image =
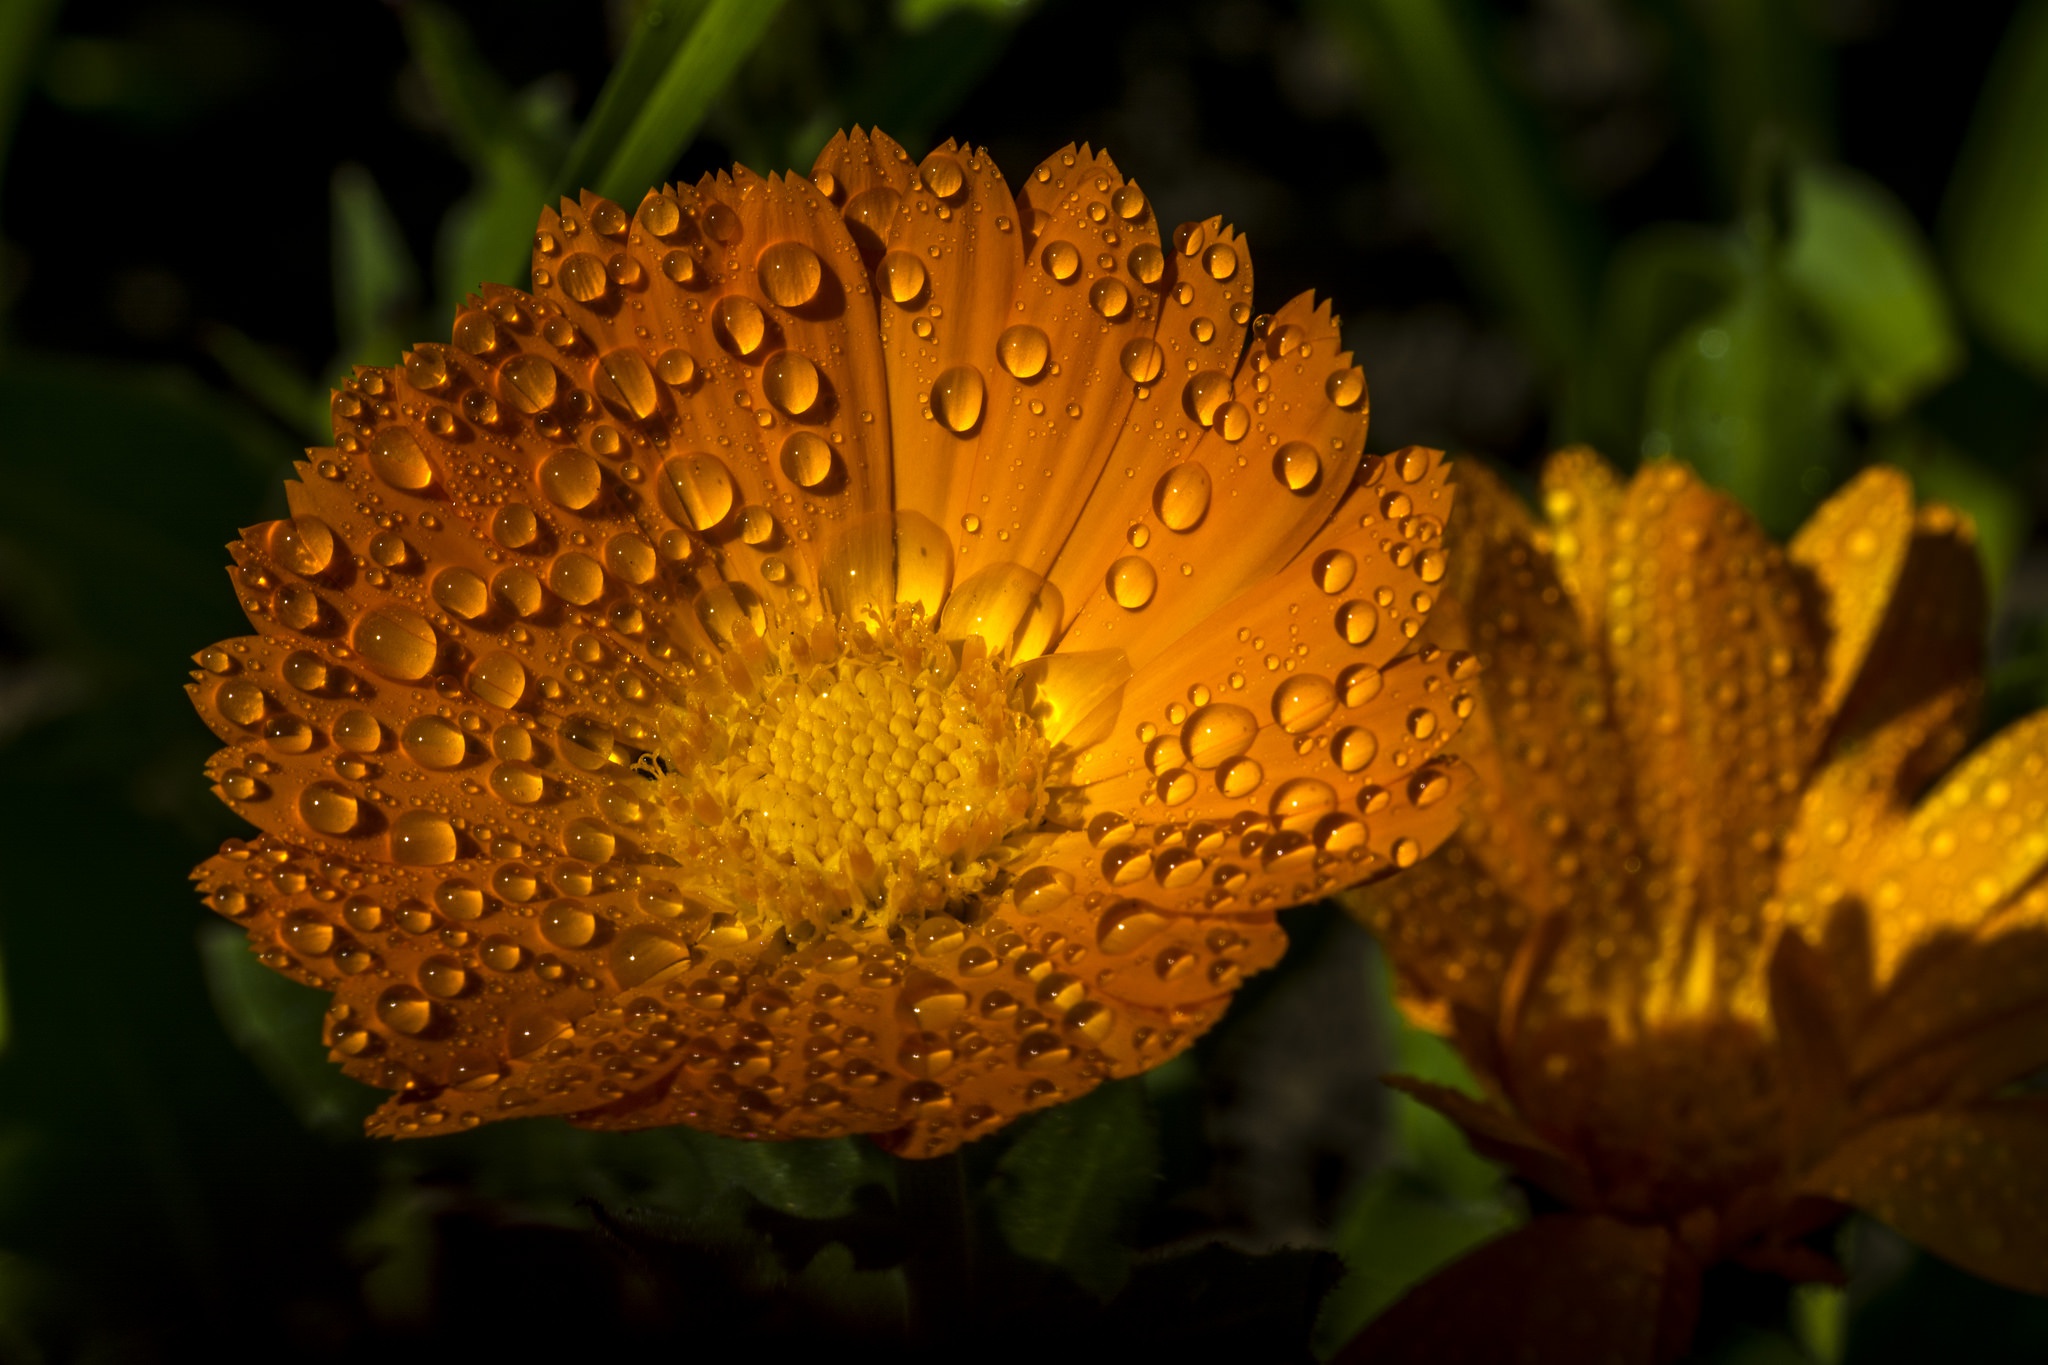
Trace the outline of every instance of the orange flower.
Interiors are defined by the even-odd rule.
[[[1489,1099],[1406,1083],[1567,1209],[1477,1253],[1368,1332],[1372,1349],[1456,1352],[1449,1321],[1462,1294],[1557,1295],[1549,1359],[1595,1359],[1595,1345],[1638,1360],[1681,1346],[1698,1266],[1725,1258],[1807,1279],[1836,1273],[1805,1239],[1855,1204],[1982,1275],[2048,1293],[2048,1109],[2001,1089],[2048,1063],[2048,712],[2020,721],[1937,781],[1967,742],[1979,689],[1985,598],[1968,527],[1943,506],[1918,508],[1898,471],[1871,469],[1834,497],[1782,551],[1731,501],[1674,464],[1651,465],[1624,487],[1590,452],[1568,451],[1544,472],[1546,525],[1480,470],[1469,469],[1451,544],[1458,597],[1485,668],[1481,714],[1461,742],[1482,780],[1472,819],[1443,852],[1408,876],[1355,902],[1393,957],[1414,1013],[1453,1034]]]
[[[333,399],[336,438],[289,487],[291,518],[250,530],[234,548],[238,592],[258,633],[201,653],[193,700],[227,744],[209,767],[221,796],[263,831],[200,867],[201,887],[277,970],[334,992],[327,1039],[349,1074],[398,1091],[370,1127],[399,1136],[542,1113],[605,1129],[681,1123],[758,1138],[876,1132],[910,1155],[938,1154],[1018,1114],[1171,1058],[1219,1016],[1240,979],[1280,954],[1276,910],[1411,862],[1450,833],[1462,769],[1434,755],[1459,724],[1468,662],[1421,643],[1451,495],[1434,451],[1365,459],[1366,393],[1328,310],[1305,296],[1254,320],[1246,244],[1214,218],[1161,239],[1147,198],[1102,155],[1070,148],[1037,167],[1015,199],[986,154],[948,145],[918,164],[879,133],[831,143],[809,179],[734,174],[648,194],[634,214],[590,195],[541,219],[531,295],[489,287],[456,318],[451,346],[419,346],[395,370],[363,370]]]

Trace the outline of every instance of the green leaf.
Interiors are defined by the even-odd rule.
[[[964,12],[999,18],[1019,16],[1032,5],[1033,0],[896,0],[895,17],[901,27],[914,33],[954,14]]]
[[[370,173],[359,165],[349,164],[337,168],[332,179],[333,264],[336,326],[342,364],[393,364],[412,337],[410,319],[419,294],[419,273],[396,220]]]
[[[198,945],[209,993],[230,1039],[257,1064],[307,1128],[335,1137],[355,1136],[381,1096],[346,1076],[327,1059],[320,1028],[330,998],[261,965],[242,932],[226,922],[201,925]]]
[[[1488,58],[1478,7],[1470,0],[1324,0],[1318,11],[1351,47],[1363,65],[1363,88],[1389,132],[1438,195],[1449,224],[1484,280],[1508,307],[1525,339],[1557,372],[1570,373],[1581,364],[1591,337],[1596,284],[1597,233],[1587,206],[1567,188],[1532,116]]]
[[[1581,385],[1579,429],[1567,431],[1572,438],[1589,440],[1611,458],[1629,462],[1639,453],[1644,429],[1644,402],[1650,365],[1680,331],[1722,305],[1741,283],[1741,263],[1725,233],[1688,225],[1661,225],[1638,232],[1622,242],[1610,258],[1602,285],[1598,328],[1591,361]]]
[[[412,55],[448,124],[451,139],[473,173],[473,189],[443,217],[437,248],[438,297],[444,313],[453,313],[484,281],[525,286],[532,230],[569,141],[559,88],[547,82],[515,95],[477,51],[468,28],[454,12],[438,4],[413,3],[401,10]]]
[[[996,1223],[1009,1247],[1022,1257],[1063,1268],[1079,1284],[1103,1299],[1115,1294],[1129,1273],[1130,1253],[1117,1238],[1127,1215],[1149,1192],[1158,1170],[1158,1138],[1143,1086],[1137,1081],[1108,1082],[1081,1099],[1040,1114],[1002,1156],[990,1196]]]
[[[1988,341],[2039,378],[2048,379],[2048,178],[2041,169],[2048,161],[2048,0],[2030,0],[2015,15],[1988,76],[1943,207],[1941,238],[1966,313]]]
[[[570,192],[587,187],[622,203],[636,204],[647,189],[659,183],[694,137],[711,106],[746,57],[762,39],[784,0],[656,0],[647,6],[634,35],[576,143],[557,183]],[[678,32],[689,17],[695,18],[678,42]]]
[[[1845,453],[1838,417],[1845,386],[1845,377],[1783,285],[1762,266],[1756,266],[1728,306],[1680,334],[1658,358],[1651,374],[1644,455],[1670,455],[1692,464],[1705,479],[1737,496],[1776,536],[1788,535],[1835,482]]]
[[[1332,1245],[1345,1260],[1346,1274],[1324,1302],[1316,1327],[1316,1339],[1326,1354],[1350,1339],[1414,1285],[1474,1247],[1512,1229],[1520,1220],[1506,1197],[1498,1169],[1492,1171],[1495,1198],[1454,1199],[1398,1167],[1375,1176],[1352,1200],[1332,1234]]]
[[[1931,254],[1911,216],[1880,184],[1838,167],[1810,162],[1793,171],[1790,184],[1791,233],[1781,264],[1786,281],[1815,314],[1868,410],[1878,417],[1892,416],[1954,373],[1964,360],[1963,344]]]
[[[784,1142],[743,1141],[687,1130],[687,1139],[716,1181],[740,1187],[763,1205],[789,1215],[810,1219],[841,1217],[852,1211],[857,1188],[881,1179],[880,1169],[869,1145],[853,1139],[795,1140]]]
[[[200,331],[200,344],[241,391],[296,434],[324,443],[332,437],[328,394],[276,352],[227,324],[210,324]]]

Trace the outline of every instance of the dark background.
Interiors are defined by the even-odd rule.
[[[371,1098],[327,1069],[314,1036],[322,1001],[257,969],[188,891],[185,871],[235,828],[198,775],[211,742],[177,690],[191,652],[240,628],[220,549],[238,527],[280,511],[287,461],[324,435],[325,385],[346,363],[393,363],[404,341],[435,338],[487,259],[516,282],[538,196],[508,191],[504,157],[557,165],[634,29],[632,5],[8,0],[0,19],[0,924],[8,1028],[0,1063],[0,1359],[148,1361],[186,1356],[388,1360],[464,1351],[722,1349],[905,1331],[905,1268],[923,1253],[897,1211],[924,1197],[858,1143],[761,1154],[685,1133],[598,1138],[543,1121],[395,1148],[356,1135]],[[1373,389],[1373,448],[1422,442],[1480,454],[1524,475],[1559,441],[1591,439],[1619,463],[1671,449],[1743,496],[1780,532],[1864,460],[1891,457],[1976,516],[2000,597],[1995,714],[2042,703],[2048,568],[2040,549],[2047,344],[1981,302],[2003,293],[2048,319],[2048,264],[1972,251],[1971,226],[2048,169],[2048,112],[1983,92],[2044,42],[2043,6],[1860,0],[1534,0],[1106,3],[788,0],[676,163],[685,178],[741,159],[762,171],[804,166],[836,127],[879,123],[917,153],[949,135],[988,146],[1014,182],[1069,139],[1108,147],[1170,223],[1220,212],[1249,234],[1266,307],[1308,288],[1334,299]],[[1192,1060],[969,1151],[973,1237],[1023,1250],[1015,1212],[1047,1164],[1100,1181],[1102,1213],[1085,1246],[992,1301],[1010,1342],[1055,1323],[1169,1350],[1195,1297],[1220,1314],[1184,1345],[1244,1340],[1258,1359],[1329,1348],[1427,1268],[1521,1214],[1517,1195],[1422,1114],[1378,1090],[1381,1071],[1453,1065],[1390,1018],[1372,945],[1341,916],[1296,911],[1297,947]],[[1760,1361],[2048,1360],[2048,1312],[1855,1225],[1846,1295],[1717,1287],[1700,1358]],[[1797,264],[1869,248],[1917,281],[1919,303],[1834,301]],[[1816,236],[1798,187],[1846,171],[1880,246]],[[1740,364],[1708,375],[1687,348],[1718,328]],[[450,69],[485,92],[483,133],[451,96]],[[455,224],[469,211],[498,234],[470,251]]]

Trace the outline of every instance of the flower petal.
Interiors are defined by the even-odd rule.
[[[1574,446],[1555,453],[1542,468],[1543,507],[1551,529],[1551,547],[1558,576],[1567,589],[1589,639],[1597,645],[1604,641],[1609,568],[1614,552],[1614,529],[1621,515],[1628,491],[1616,474],[1590,447]]]
[[[2039,1212],[2048,1205],[2048,1101],[2036,1098],[1962,1110],[1917,1114],[1883,1123],[1858,1135],[1812,1172],[1802,1184],[1807,1191],[1861,1208],[1920,1244],[1977,1275],[2035,1294],[2048,1294],[2048,1223]]]
[[[1897,469],[1879,465],[1862,471],[1816,510],[1786,546],[1789,558],[1819,582],[1828,634],[1825,680],[1819,703],[1824,714],[1832,716],[1854,683],[1892,602],[1913,533],[1914,505],[1910,481]]]
[[[1659,916],[1659,972],[1645,993],[1648,1012],[1699,1008],[1734,982],[1755,979],[1764,905],[1776,871],[1776,841],[1794,817],[1805,772],[1816,745],[1814,706],[1821,683],[1818,623],[1785,556],[1730,497],[1709,489],[1679,465],[1645,468],[1629,488],[1626,514],[1617,526],[1607,621],[1616,715],[1635,760],[1648,875],[1672,888]]]
[[[1583,1365],[1650,1365],[1677,1358],[1696,1310],[1697,1283],[1688,1273],[1675,1270],[1673,1241],[1664,1230],[1587,1215],[1548,1215],[1476,1249],[1412,1290],[1332,1357],[1333,1362],[1428,1361],[1435,1365],[1488,1365],[1509,1359],[1521,1365]]]
[[[1352,369],[1329,306],[1304,293],[1274,313],[1265,335],[1252,343],[1235,376],[1195,375],[1183,383],[1180,414],[1152,419],[1190,421],[1206,428],[1188,463],[1202,467],[1212,488],[1212,511],[1183,535],[1152,538],[1131,561],[1096,567],[1097,581],[1069,596],[1075,619],[1062,646],[1077,648],[1121,647],[1141,669],[1168,646],[1248,586],[1279,571],[1325,526],[1362,466],[1366,428],[1365,403],[1343,408],[1332,396],[1348,397],[1338,381]],[[1394,455],[1396,481],[1424,482],[1435,464],[1425,454]],[[1127,489],[1130,522],[1137,523],[1156,489]],[[1276,485],[1294,495],[1275,498]],[[1075,544],[1069,554],[1093,549]]]

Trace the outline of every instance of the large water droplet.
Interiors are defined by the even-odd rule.
[[[334,835],[346,834],[355,827],[359,816],[359,806],[355,797],[336,784],[322,781],[311,784],[301,793],[299,805],[300,813],[308,827],[323,834]]]
[[[1348,727],[1338,732],[1332,741],[1331,752],[1333,758],[1341,770],[1348,773],[1359,772],[1372,763],[1378,752],[1378,743],[1372,732],[1361,727]]]
[[[757,263],[757,277],[764,293],[774,304],[787,309],[795,309],[811,302],[820,292],[823,275],[822,263],[816,252],[803,243],[791,240],[772,244],[761,253]]]
[[[433,470],[419,444],[410,431],[399,427],[389,427],[378,431],[370,441],[370,457],[373,470],[387,485],[405,491],[417,491],[426,487],[433,481]]]
[[[450,999],[460,996],[468,983],[468,973],[456,959],[447,955],[435,955],[421,963],[416,977],[426,994],[443,999]]]
[[[714,332],[721,345],[734,354],[743,357],[751,356],[762,347],[766,333],[766,318],[759,305],[751,298],[741,295],[730,295],[718,300],[713,312]]]
[[[548,585],[557,595],[574,605],[587,607],[603,594],[605,584],[603,569],[594,558],[581,552],[571,551],[558,556],[550,565]]]
[[[928,190],[943,201],[953,201],[964,193],[966,186],[965,176],[959,163],[950,156],[934,152],[921,167],[921,179]]]
[[[998,339],[997,347],[1000,360],[1005,370],[1018,380],[1033,380],[1044,371],[1050,356],[1050,344],[1046,333],[1035,325],[1019,324],[1006,329]]]
[[[507,709],[515,707],[523,696],[527,681],[525,668],[517,657],[506,651],[497,651],[485,656],[473,667],[469,675],[469,690],[485,703]]]
[[[1248,757],[1240,757],[1227,763],[1217,772],[1217,789],[1225,796],[1233,799],[1240,798],[1254,791],[1263,780],[1263,769],[1259,763]]]
[[[423,767],[436,770],[452,769],[462,762],[466,753],[466,740],[460,729],[451,722],[437,715],[420,715],[407,723],[400,734],[400,744],[407,754]]]
[[[1080,254],[1073,244],[1064,240],[1056,240],[1046,245],[1041,254],[1041,262],[1047,273],[1056,281],[1065,282],[1074,278],[1080,267]]]
[[[1096,313],[1107,320],[1116,321],[1124,317],[1129,311],[1131,298],[1129,290],[1119,279],[1106,277],[1097,281],[1090,289],[1090,304]]]
[[[1206,514],[1211,500],[1212,481],[1207,469],[1199,463],[1187,462],[1172,467],[1161,476],[1154,490],[1154,508],[1161,521],[1170,531],[1187,532],[1197,526]]]
[[[1159,378],[1164,368],[1165,354],[1157,342],[1148,337],[1140,337],[1128,342],[1121,350],[1119,358],[1123,372],[1136,384],[1151,384]]]
[[[885,186],[865,190],[849,199],[842,215],[857,245],[870,261],[884,250],[901,201],[898,192]]]
[[[1168,927],[1168,919],[1146,904],[1135,901],[1122,901],[1111,905],[1103,914],[1098,923],[1096,939],[1098,947],[1107,954],[1118,955],[1133,951],[1153,939]]]
[[[1139,610],[1151,601],[1157,589],[1157,574],[1150,562],[1141,556],[1131,555],[1119,559],[1112,565],[1108,577],[1108,588],[1115,601],[1127,610]]]
[[[283,567],[301,576],[312,577],[324,571],[333,559],[334,537],[328,524],[317,517],[303,516],[273,522],[269,543],[271,553]]]
[[[538,801],[545,793],[545,782],[540,772],[529,763],[521,761],[507,761],[498,763],[492,770],[489,779],[492,791],[501,799],[516,805],[528,805]]]
[[[438,656],[439,640],[431,625],[416,613],[398,606],[387,606],[370,613],[357,624],[353,633],[354,646],[368,664],[382,675],[400,681],[419,681],[430,672]]]
[[[566,258],[560,266],[559,277],[563,292],[578,303],[591,303],[603,298],[609,288],[609,280],[603,262],[595,255],[578,251]]]
[[[1203,257],[1203,266],[1207,273],[1216,281],[1227,281],[1236,274],[1239,264],[1237,254],[1231,246],[1219,242],[1209,248]]]
[[[772,404],[786,414],[800,416],[810,411],[817,403],[821,388],[821,377],[817,366],[806,357],[796,352],[784,350],[771,357],[764,366],[762,382],[764,392]]]
[[[1333,714],[1338,704],[1337,690],[1327,679],[1311,675],[1302,675],[1281,684],[1274,693],[1272,708],[1276,720],[1287,733],[1296,735],[1308,733],[1318,727]]]
[[[1377,608],[1369,601],[1358,599],[1342,604],[1336,615],[1336,625],[1340,635],[1350,645],[1361,646],[1370,641],[1376,632],[1379,618]]]
[[[1276,478],[1291,491],[1299,493],[1312,492],[1320,477],[1321,465],[1312,447],[1303,442],[1288,442],[1275,453],[1272,466]]]
[[[513,407],[527,414],[537,414],[550,408],[556,400],[559,376],[553,365],[541,356],[528,353],[511,357],[500,368],[498,378],[500,396]]]
[[[394,862],[415,866],[437,866],[452,862],[457,854],[457,838],[451,822],[440,814],[423,810],[412,810],[398,817],[390,831],[391,854]]]
[[[540,465],[539,483],[546,496],[558,505],[571,510],[580,510],[587,507],[597,499],[602,487],[602,470],[595,460],[576,449],[557,450]]]
[[[332,726],[332,735],[339,747],[353,753],[368,753],[376,751],[382,745],[382,726],[372,714],[365,710],[355,709],[343,713]]]
[[[732,510],[735,499],[734,485],[730,474],[717,458],[707,453],[695,453],[671,458],[664,465],[660,491],[664,509],[676,522],[701,532],[708,531],[722,523]]]
[[[1214,769],[1249,750],[1256,736],[1258,725],[1257,717],[1247,708],[1229,703],[1214,703],[1199,708],[1186,720],[1181,733],[1181,745],[1190,765],[1199,769]]]
[[[879,268],[881,281],[890,299],[898,304],[908,306],[915,304],[923,296],[928,280],[926,266],[913,254],[906,251],[891,251],[883,259]]]
[[[593,367],[593,386],[599,397],[619,415],[644,420],[654,415],[658,405],[658,390],[648,362],[638,349],[626,348],[612,351],[600,357]]]
[[[573,949],[586,946],[597,936],[598,919],[575,900],[552,901],[541,913],[540,922],[541,932],[548,941],[560,947]]]
[[[931,401],[933,411],[943,425],[954,432],[964,434],[973,430],[980,420],[985,400],[985,382],[979,370],[971,365],[960,365],[945,371],[932,386]]]
[[[1318,587],[1327,594],[1336,595],[1349,587],[1356,575],[1357,560],[1349,551],[1334,549],[1320,554],[1312,564],[1312,576]]]
[[[648,985],[689,967],[691,955],[687,944],[674,932],[657,926],[641,925],[626,930],[620,935],[609,956],[610,972],[620,988],[629,990]]]
[[[830,476],[835,458],[829,443],[815,432],[801,431],[792,435],[783,445],[780,458],[783,472],[791,481],[806,489],[816,488]]]
[[[425,1032],[433,1021],[433,1005],[417,988],[398,984],[387,989],[378,996],[375,1006],[375,1011],[380,1022],[392,1031],[409,1036],[416,1036]]]
[[[1217,410],[1230,400],[1232,385],[1230,378],[1220,370],[1202,371],[1190,378],[1184,389],[1184,404],[1189,414],[1205,428],[1213,425]]]

